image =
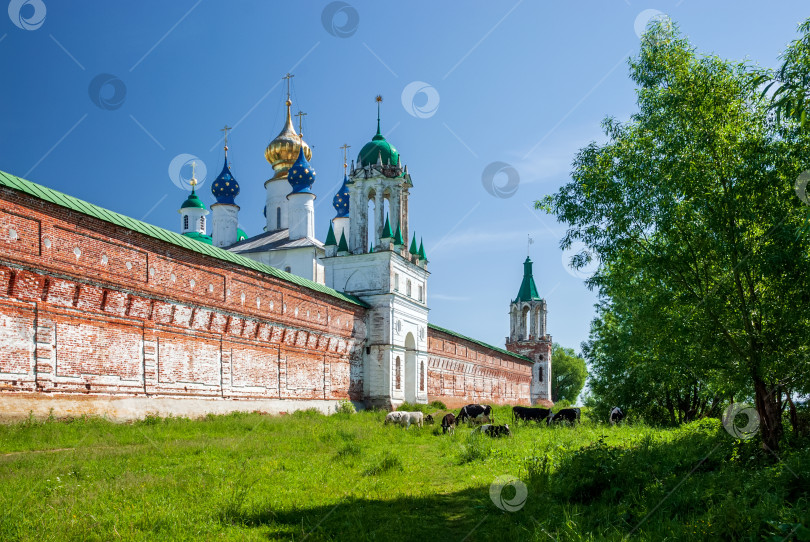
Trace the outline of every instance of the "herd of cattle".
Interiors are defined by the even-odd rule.
[[[439,411],[425,415],[421,412],[394,411],[387,414],[384,425],[393,424],[407,427],[414,425],[421,428],[425,423],[433,424],[440,420],[443,433],[453,433],[456,425],[465,422],[478,425],[475,431],[492,437],[511,436],[511,432],[508,424],[494,425],[491,405],[471,404],[463,407],[457,416],[454,412]],[[515,421],[536,422],[544,422],[548,425],[556,422],[579,423],[581,412],[579,408],[564,408],[555,413],[550,409],[531,407],[513,406],[512,411],[513,426]],[[615,407],[611,410],[609,420],[612,425],[624,419],[624,414],[619,407]]]

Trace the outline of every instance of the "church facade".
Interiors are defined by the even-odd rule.
[[[210,188],[217,202],[207,208],[199,199],[193,179],[191,193],[180,207],[181,232],[164,231],[0,171],[0,417],[43,413],[52,408],[59,414],[105,414],[115,418],[135,418],[149,413],[195,415],[236,410],[282,412],[314,407],[328,412],[341,400],[392,409],[403,402],[421,403],[439,399],[452,408],[471,402],[523,404],[550,404],[551,339],[546,332],[546,303],[538,297],[528,257],[519,294],[510,306],[510,331],[505,350],[429,323],[428,261],[423,243],[410,234],[407,199],[413,185],[397,151],[381,134],[378,103],[377,131],[350,166],[344,164],[344,182],[333,198],[335,213],[323,243],[315,235],[312,151],[292,123],[288,94],[286,123],[264,153],[274,172],[265,183],[265,231],[251,238],[238,228],[239,186],[227,161],[227,138],[223,169]]]

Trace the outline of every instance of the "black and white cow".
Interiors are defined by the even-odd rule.
[[[437,422],[442,420],[444,416],[449,412],[446,411],[437,411],[430,414],[425,415],[424,420],[425,424],[433,424]]]
[[[533,421],[540,422],[548,419],[552,413],[551,409],[526,407],[520,406],[514,406],[512,410],[513,414],[513,420]]]
[[[614,407],[610,413],[609,419],[611,426],[622,421],[625,415],[619,407]]]
[[[454,431],[456,423],[456,416],[452,413],[447,413],[442,419],[441,423],[443,434],[446,434],[449,430],[450,434],[454,434]]]
[[[492,421],[492,409],[490,405],[470,404],[462,408],[457,418],[458,423],[468,422],[485,423]]]
[[[474,431],[479,432],[491,437],[512,436],[512,434],[508,425],[509,424],[500,425],[484,424],[479,427]]]
[[[575,423],[580,421],[580,408],[564,408],[559,411],[547,420],[550,422],[562,422]]]

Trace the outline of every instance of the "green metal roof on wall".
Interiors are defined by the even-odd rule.
[[[523,361],[534,362],[530,358],[499,348],[483,342],[463,335],[445,328],[429,323],[428,328],[462,339],[498,352],[518,359]]]
[[[0,170],[0,186],[11,188],[49,202],[125,228],[198,253],[260,272],[314,291],[363,307],[370,306],[355,296],[337,291],[320,284],[233,253],[198,241],[187,236],[158,227],[94,205],[74,197],[26,180]]]
[[[185,236],[207,244],[212,244],[212,237],[195,231],[190,231],[192,232],[187,232],[183,234]]]

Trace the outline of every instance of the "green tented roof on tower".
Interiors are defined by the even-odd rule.
[[[338,252],[348,252],[348,247],[345,235],[345,231],[341,231],[341,237],[338,246]]]
[[[334,246],[337,244],[331,221],[330,222],[328,233],[325,241],[324,246]]]
[[[392,238],[393,236],[391,230],[389,219],[388,215],[386,213],[386,217],[384,227],[381,235],[381,239],[385,239]]]
[[[532,265],[533,263],[528,256],[524,262],[524,276],[515,302],[522,301],[540,300],[540,299],[533,276]]]
[[[420,243],[419,247],[418,252],[419,259],[424,261],[427,262],[426,254],[424,248],[424,246],[422,241],[420,238]]]
[[[418,249],[415,240],[415,232],[412,238],[409,250],[409,253],[413,255],[417,255],[418,257]]]
[[[398,223],[397,227],[396,232],[393,239],[393,243],[398,246],[403,245],[404,243],[401,231],[400,225]]]

